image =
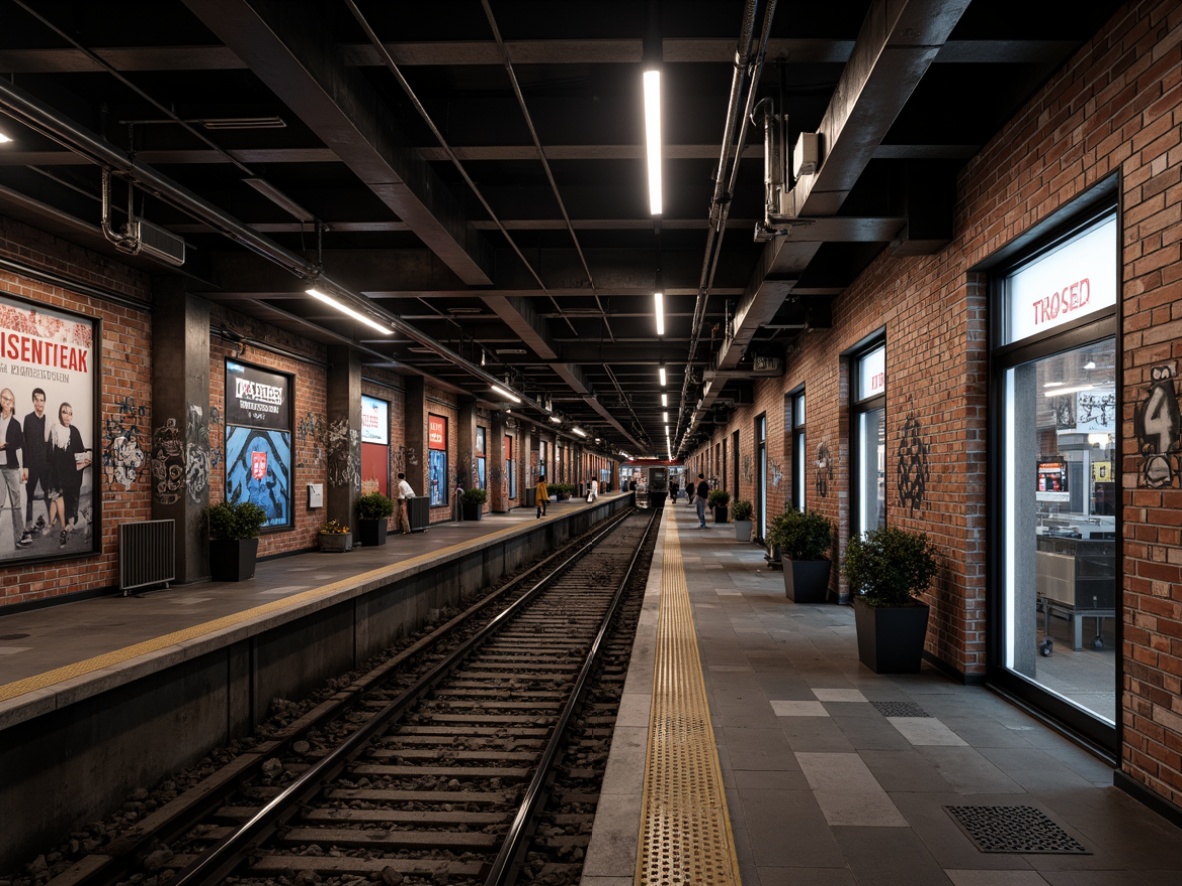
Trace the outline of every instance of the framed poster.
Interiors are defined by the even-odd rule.
[[[447,421],[445,417],[428,414],[429,494],[431,507],[448,504],[447,443]]]
[[[0,564],[91,555],[101,550],[101,491],[94,466],[94,448],[99,439],[100,321],[0,293]],[[139,452],[137,440],[128,441],[126,432],[112,437],[109,450],[114,453],[126,447]],[[131,435],[139,435],[133,423]]]
[[[294,527],[293,496],[294,471],[292,417],[292,377],[227,359],[226,365],[225,416],[225,499],[232,502],[251,501],[263,508],[267,515],[263,529],[277,530]]]
[[[361,490],[364,495],[376,491],[389,496],[390,476],[389,421],[389,405],[388,401],[362,395],[361,400]]]

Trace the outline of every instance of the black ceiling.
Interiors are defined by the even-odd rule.
[[[356,341],[366,362],[420,375],[500,406],[488,382],[505,379],[527,401],[516,410],[540,419],[543,404],[614,451],[666,455],[657,366],[667,367],[670,431],[676,455],[751,393],[755,357],[779,357],[802,328],[827,325],[832,301],[883,248],[905,255],[936,251],[952,237],[955,173],[1120,4],[978,0],[838,0],[808,4],[726,0],[434,0],[430,2],[254,0],[0,0],[0,130],[15,140],[0,147],[0,212],[100,251],[117,252],[102,235],[102,168],[111,169],[112,225],[120,233],[131,179],[134,214],[185,239],[188,257],[180,269],[141,256],[128,260],[156,274],[185,274],[192,291],[322,342]],[[785,119],[789,147],[800,133],[820,132],[821,166],[792,184],[767,220],[775,232],[757,241],[756,225],[765,221],[763,135],[742,113],[762,100]],[[647,209],[640,74],[649,59],[663,69],[665,210],[657,226]],[[322,286],[394,323],[397,333],[386,339],[304,294],[317,272]],[[753,35],[737,91],[735,125],[720,185],[716,183],[744,25]],[[208,120],[277,117],[282,127],[210,129]],[[652,294],[659,280],[666,293],[667,333],[655,333]],[[243,180],[261,179],[297,205],[287,210]],[[743,158],[733,173],[731,159],[742,136]]]

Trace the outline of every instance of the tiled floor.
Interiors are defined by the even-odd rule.
[[[736,542],[730,525],[696,532],[693,511],[683,507],[665,508],[665,519],[676,518],[715,735],[743,882],[749,886],[929,886],[1161,886],[1182,884],[1182,832],[1113,785],[1110,767],[987,690],[955,684],[927,666],[918,676],[877,676],[858,663],[852,610],[832,605],[797,606],[785,598],[780,573],[767,571],[760,548]],[[652,639],[663,558],[658,554],[649,584],[649,597],[583,881],[588,886],[625,886],[633,881],[650,692]],[[1030,832],[1013,807],[1029,807],[1088,853],[982,852],[945,807],[1000,807],[1005,827],[991,829],[992,838],[1029,839]]]

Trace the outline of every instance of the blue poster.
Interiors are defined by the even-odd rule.
[[[293,525],[292,503],[292,433],[288,431],[269,430],[227,425],[225,450],[226,462],[226,500],[232,502],[250,501],[262,507],[268,516],[264,528],[289,527]]]
[[[448,496],[447,489],[448,485],[447,478],[447,451],[431,449],[429,453],[429,487],[430,503],[431,507],[446,505]]]

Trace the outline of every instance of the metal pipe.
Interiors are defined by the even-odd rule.
[[[758,0],[746,0],[736,52],[732,81],[720,150],[719,166],[715,178],[715,188],[709,209],[709,221],[706,245],[691,330],[690,343],[686,361],[693,362],[704,320],[708,297],[707,282],[716,232],[715,224],[723,194],[726,161],[739,107],[739,100],[746,71],[754,31]],[[686,402],[690,385],[690,372],[688,364],[682,387],[682,403]]]

